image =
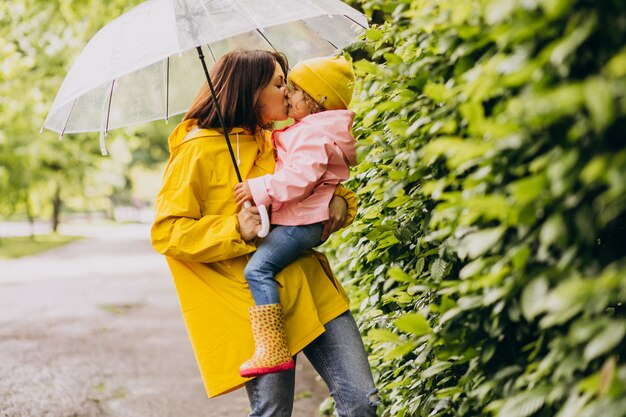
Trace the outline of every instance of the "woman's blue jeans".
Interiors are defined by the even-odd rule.
[[[325,325],[325,332],[306,347],[303,352],[327,385],[335,403],[335,408],[339,417],[375,417],[379,401],[362,340],[356,324],[350,312],[345,312]],[[261,375],[245,384],[252,411],[248,417],[290,417],[292,413],[295,381],[295,369],[277,373]]]
[[[280,300],[276,285],[275,276],[304,252],[320,244],[323,226],[320,222],[315,224],[296,226],[274,226],[268,235],[261,243],[251,257],[244,270],[244,274],[249,286],[256,305],[277,304]]]

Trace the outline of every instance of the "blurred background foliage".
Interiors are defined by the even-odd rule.
[[[170,127],[163,122],[110,132],[107,141],[111,154],[111,158],[103,158],[98,149],[97,134],[72,135],[59,139],[56,134],[48,131],[39,132],[56,93],[73,61],[89,40],[102,26],[140,2],[116,0],[104,2],[97,0],[23,0],[0,2],[0,196],[0,219],[29,220],[50,219],[55,230],[61,220],[61,214],[82,213],[99,214],[104,217],[113,217],[113,209],[118,206],[134,207],[150,204],[160,180],[160,164],[167,158],[167,146],[165,138]]]
[[[366,12],[376,24],[368,30],[365,40],[350,49],[359,76],[356,133],[359,139],[359,163],[348,186],[356,190],[362,203],[356,223],[327,245],[350,292],[386,407],[384,416],[555,416],[559,417],[626,416],[626,309],[626,238],[626,4],[621,0],[426,0],[404,1],[368,0],[351,2]]]

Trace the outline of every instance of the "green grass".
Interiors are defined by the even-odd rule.
[[[36,254],[65,245],[81,238],[77,236],[66,236],[55,234],[49,234],[45,235],[38,235],[33,238],[29,236],[9,237],[0,237],[0,259],[12,259]]]

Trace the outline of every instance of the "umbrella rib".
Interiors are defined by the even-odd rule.
[[[262,32],[261,30],[257,29],[255,29],[258,34],[265,40],[274,51],[278,52],[278,50],[276,48]]]
[[[169,117],[169,87],[170,79],[169,81],[170,71],[170,57],[167,57],[166,64],[166,88],[165,95],[166,93],[165,112],[165,118],[167,124]]]
[[[106,120],[104,130],[101,130],[100,135],[100,143],[101,153],[104,157],[108,155],[105,144],[105,138],[108,133],[109,122],[113,91],[115,83],[115,79],[112,79],[111,86],[110,90],[108,103],[107,108]]]
[[[110,110],[111,110],[112,98],[115,82],[117,80],[113,79],[111,83],[111,86],[110,90],[108,103],[107,110],[106,122],[105,129],[105,133],[108,133],[109,128]]]
[[[210,45],[210,44],[206,43],[208,44],[206,44],[210,54],[211,54],[213,61],[216,62],[216,58]]]
[[[303,20],[298,20],[308,28],[322,37],[322,39],[332,46],[333,48],[338,49],[339,49],[338,47],[329,40],[321,36],[321,34],[305,21]]]
[[[76,104],[78,98],[77,98],[73,100],[72,106],[61,131],[59,135],[59,140],[61,139],[64,133],[69,122],[69,120]]]
[[[365,26],[364,26],[355,20],[351,18],[351,17],[347,15],[342,15],[346,18],[350,20],[354,23],[361,27],[362,28],[366,30],[369,29]]]

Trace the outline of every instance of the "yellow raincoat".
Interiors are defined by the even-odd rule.
[[[152,243],[156,250],[165,255],[173,277],[183,315],[208,396],[213,397],[241,387],[248,379],[240,377],[238,371],[240,364],[253,355],[254,345],[247,309],[255,303],[242,273],[251,253],[255,250],[254,242],[243,242],[238,230],[238,207],[235,203],[233,188],[237,180],[223,134],[218,130],[200,129],[188,135],[197,123],[193,120],[187,120],[179,125],[169,137],[170,157],[164,176],[162,188],[156,202],[156,218],[152,230]],[[348,298],[344,290],[331,272],[326,259],[322,254],[310,252],[304,255],[277,275],[280,299],[285,311],[288,345],[292,354],[296,354],[323,332],[323,325],[349,309]],[[235,128],[230,134],[231,142],[240,162],[239,166],[243,180],[274,172],[275,165],[273,150],[266,134],[250,135],[246,130]],[[353,220],[356,209],[356,199],[353,193],[339,186],[336,194],[343,197],[349,204],[348,223]]]

